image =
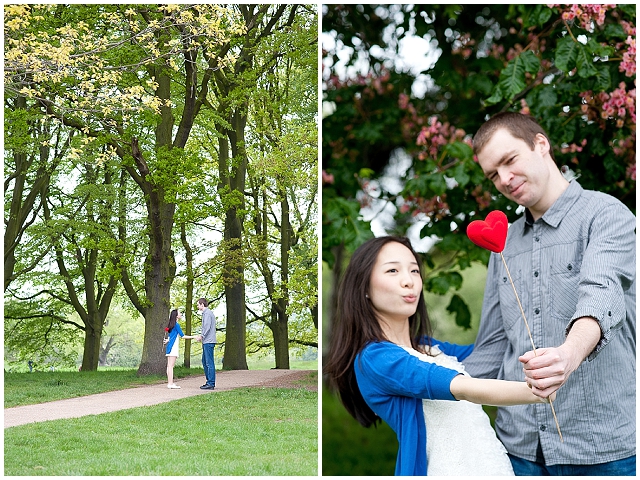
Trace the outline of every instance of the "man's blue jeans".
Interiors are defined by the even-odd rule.
[[[206,385],[214,387],[215,385],[215,372],[214,355],[214,351],[215,343],[203,343],[202,346],[203,350],[202,357],[202,364],[204,369],[204,373],[206,378]]]
[[[625,459],[600,464],[588,465],[556,465],[546,466],[541,463],[532,462],[515,456],[509,455],[514,471],[515,475],[520,476],[636,476],[636,455]]]

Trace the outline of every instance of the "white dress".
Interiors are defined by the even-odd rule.
[[[492,476],[515,476],[505,448],[496,436],[495,432],[491,426],[489,418],[480,405],[465,401],[456,401],[423,399],[423,408],[427,433],[427,449],[428,475],[450,476],[455,475]],[[455,358],[443,353],[434,345],[431,349],[432,356],[404,347],[409,353],[425,361],[458,371],[469,376],[464,370],[464,366]]]

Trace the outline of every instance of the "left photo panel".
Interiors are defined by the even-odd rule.
[[[4,322],[4,475],[97,475],[319,476],[318,245],[319,218],[318,5],[4,4]]]

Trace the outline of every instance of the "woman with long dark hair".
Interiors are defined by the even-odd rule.
[[[181,312],[177,309],[173,309],[170,313],[168,325],[165,329],[165,331],[168,335],[164,342],[166,346],[167,368],[168,386],[169,389],[179,389],[180,387],[173,382],[173,371],[179,352],[178,343],[178,336],[184,339],[195,339],[197,336],[185,336],[178,321],[181,317]]]
[[[431,328],[424,298],[420,259],[408,239],[401,237],[380,237],[368,241],[355,251],[345,272],[339,288],[336,315],[333,321],[328,356],[323,371],[332,390],[336,392],[348,412],[366,428],[383,420],[395,431],[399,442],[396,475],[514,475],[504,446],[498,440],[480,404],[505,406],[546,401],[532,394],[526,383],[470,378],[460,362],[472,352],[473,345],[463,346],[437,341],[431,337]]]

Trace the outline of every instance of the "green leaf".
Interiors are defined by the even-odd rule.
[[[462,276],[457,272],[440,272],[437,276],[427,279],[426,286],[427,290],[438,295],[444,295],[452,288],[458,290],[462,284]]]
[[[542,26],[551,18],[553,12],[550,8],[542,4],[538,4],[533,11],[525,21],[523,27],[528,27],[537,25]]]
[[[455,320],[457,325],[465,329],[469,329],[471,326],[471,316],[469,308],[465,302],[458,294],[454,294],[452,297],[450,302],[446,309],[449,312],[455,315]]]
[[[460,188],[464,187],[468,184],[470,180],[470,176],[466,170],[466,166],[465,163],[461,162],[453,169],[453,175]]]
[[[430,190],[434,194],[428,196],[440,195],[444,194],[447,188],[445,179],[444,174],[440,173],[436,173],[428,175],[426,179]]]
[[[473,151],[471,147],[467,144],[463,142],[458,141],[448,144],[444,147],[446,152],[452,157],[457,158],[464,161],[473,158]]]
[[[348,251],[352,252],[360,245],[373,236],[369,223],[362,220],[360,214],[360,206],[359,202],[338,197],[329,199],[323,203],[323,260],[327,262],[332,269],[335,260],[331,252],[331,248],[337,245],[344,244]]]
[[[495,86],[495,87],[492,94],[489,98],[484,101],[485,104],[489,106],[496,104],[501,101],[504,97],[504,95],[501,88],[499,84]]]
[[[586,78],[597,75],[597,70],[594,64],[592,50],[593,50],[592,39],[590,39],[586,46],[579,43],[577,43],[578,47],[577,60],[576,58],[577,70],[578,76],[582,78]]]
[[[447,188],[445,179],[443,173],[423,173],[414,178],[408,180],[403,191],[407,194],[427,198],[431,198],[435,196],[444,194]]]
[[[556,67],[565,72],[571,71],[574,67],[578,53],[577,41],[576,43],[570,36],[566,36],[558,42],[558,46],[556,51],[555,62]]]
[[[525,73],[537,73],[540,67],[540,61],[536,55],[530,51],[526,51],[510,61],[505,69],[501,72],[499,85],[507,99],[510,100],[519,93],[526,87],[526,80]]]
[[[541,8],[537,21],[538,25],[542,26],[548,22],[553,14],[553,10],[545,5],[539,5]]]
[[[597,92],[602,91],[609,91],[611,88],[611,81],[610,70],[606,64],[600,64],[596,66],[597,73],[596,76],[596,84],[593,90]]]
[[[375,175],[375,171],[369,168],[361,168],[358,174],[359,177],[362,178],[371,178]]]
[[[604,35],[607,37],[615,37],[621,39],[626,39],[627,35],[625,32],[623,26],[618,23],[614,24],[607,24],[604,31]]]
[[[621,10],[635,22],[636,10],[636,4],[634,1],[633,3],[625,4],[618,4],[617,7]]]
[[[555,106],[558,100],[558,95],[552,85],[546,85],[542,87],[534,90],[532,96],[527,98],[527,101],[530,105],[534,103],[537,108],[543,108]]]
[[[479,73],[471,73],[465,80],[467,87],[472,91],[478,92],[482,95],[489,95],[491,92],[493,86],[492,82],[486,75]]]
[[[423,196],[428,189],[427,178],[428,174],[421,174],[416,177],[412,178],[407,181],[403,190],[403,193],[414,196]]]

